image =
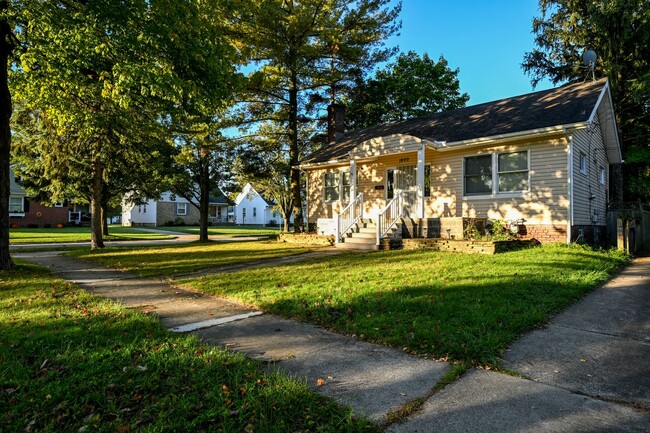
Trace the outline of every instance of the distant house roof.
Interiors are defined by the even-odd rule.
[[[426,116],[357,130],[348,133],[308,156],[302,162],[303,166],[347,159],[347,155],[360,143],[370,139],[398,134],[413,136],[431,142],[451,144],[476,139],[575,124],[588,121],[601,100],[608,82],[604,78],[596,81],[572,84],[548,90],[540,91],[449,111],[441,112]]]
[[[209,204],[214,205],[222,205],[224,206],[233,204],[233,201],[226,196],[221,190],[221,189],[217,187],[216,191],[212,192],[209,198]]]

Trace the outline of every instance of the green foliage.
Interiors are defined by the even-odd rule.
[[[526,53],[522,66],[531,76],[534,85],[547,76],[555,83],[565,81],[582,81],[587,73],[582,67],[581,55],[587,48],[597,52],[596,76],[607,76],[610,81],[617,119],[622,138],[623,158],[626,162],[625,175],[625,193],[628,200],[650,200],[650,149],[647,144],[650,133],[650,54],[650,3],[646,0],[612,0],[597,2],[577,0],[539,0],[541,15],[533,20],[533,30],[537,47],[533,51]]]
[[[510,239],[514,236],[509,232],[509,225],[507,221],[501,220],[490,220],[491,223],[490,228],[490,239],[495,241],[506,240]]]
[[[220,17],[226,16],[222,1],[182,2],[167,0],[152,2],[70,1],[34,2],[17,16],[18,35],[22,45],[20,58],[11,74],[11,86],[22,111],[16,123],[18,144],[15,156],[30,191],[60,200],[62,196],[81,202],[94,201],[96,211],[110,198],[118,200],[129,191],[133,200],[155,196],[165,189],[164,179],[171,165],[173,128],[197,133],[198,125],[205,125],[220,111],[225,109],[232,98],[237,81],[235,70],[235,50],[223,36],[225,23]]]
[[[436,62],[425,53],[421,58],[414,51],[399,55],[395,62],[376,72],[375,77],[366,81],[359,80],[351,92],[347,107],[347,118],[350,125],[355,128],[367,127],[385,123],[423,116],[446,110],[451,110],[464,107],[470,97],[465,93],[461,94],[458,78],[459,69],[451,70],[443,56]]]
[[[395,22],[402,4],[392,7],[389,0],[307,0],[298,2],[279,0],[237,0],[233,4],[236,11],[234,33],[238,46],[256,69],[248,78],[248,89],[242,97],[243,105],[238,113],[240,126],[253,136],[260,132],[266,150],[271,143],[286,156],[278,161],[280,165],[287,164],[289,168],[286,183],[289,188],[298,231],[302,226],[302,205],[300,173],[296,167],[302,157],[311,151],[312,140],[323,125],[319,122],[324,104],[336,101],[349,82],[379,62],[387,60],[394,51],[383,46],[385,39],[397,31],[401,24]],[[260,124],[271,123],[267,130],[260,129]],[[268,133],[278,138],[268,141]],[[285,171],[282,167],[278,167],[277,172]]]
[[[3,289],[0,293],[0,368],[2,380],[0,431],[81,432],[149,431],[154,432],[195,431],[268,432],[306,431],[316,426],[323,432],[348,432],[377,431],[376,427],[333,402],[310,392],[306,385],[276,373],[266,374],[261,364],[242,356],[204,345],[196,337],[169,333],[162,328],[156,319],[98,298],[49,274],[43,269],[22,265],[14,271],[3,274]]]
[[[262,268],[183,281],[193,288],[221,296],[231,297],[269,312],[309,322],[369,341],[378,342],[400,348],[407,347],[409,352],[438,358],[449,357],[454,360],[484,364],[496,363],[501,352],[523,333],[545,323],[552,314],[556,313],[602,283],[628,260],[626,256],[616,251],[608,252],[558,245],[552,245],[490,256],[426,251],[393,251],[385,253],[347,254],[284,266],[274,266],[274,273]]]

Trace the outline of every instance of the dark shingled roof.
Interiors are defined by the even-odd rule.
[[[302,165],[344,159],[351,150],[365,140],[395,134],[405,134],[432,141],[443,141],[448,143],[557,126],[567,125],[588,120],[597,102],[606,81],[606,78],[591,82],[571,84],[548,90],[540,91],[454,110],[436,113],[431,115],[353,131],[326,145],[303,160]]]

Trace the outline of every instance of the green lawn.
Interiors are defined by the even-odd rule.
[[[79,432],[132,432],[213,431],[236,432],[286,432],[290,431],[355,432],[378,431],[374,425],[352,416],[351,412],[322,397],[312,394],[305,385],[278,374],[263,374],[261,364],[241,356],[206,346],[191,336],[171,334],[163,330],[155,318],[120,307],[116,304],[96,297],[47,273],[44,269],[21,264],[12,272],[0,274],[0,408],[0,431]]]
[[[250,236],[258,236],[279,234],[280,230],[276,227],[246,226],[209,226],[208,231],[209,235],[218,235],[231,237]],[[169,231],[173,231],[182,233],[199,235],[199,226],[159,226],[158,229]]]
[[[226,243],[214,242],[203,244],[198,243],[150,247],[110,247],[100,250],[91,251],[87,248],[73,250],[69,254],[75,257],[92,260],[116,268],[134,271],[144,276],[167,276],[180,275],[212,267],[249,262],[299,254],[310,250],[306,247],[298,245],[280,243],[276,241],[253,241],[249,242],[230,242]]]
[[[546,322],[550,316],[572,303],[607,279],[626,261],[625,256],[617,252],[597,252],[586,248],[555,245],[489,256],[426,251],[396,251],[376,253],[353,253],[267,269],[257,269],[180,281],[185,285],[205,292],[236,299],[270,312],[323,326],[344,334],[354,334],[360,339],[382,343],[422,355],[484,365],[498,365],[498,358],[502,351],[520,335]]]
[[[66,227],[64,228],[20,228],[10,229],[10,244],[60,243],[73,242],[90,242],[90,228],[86,227]],[[151,233],[127,227],[115,226],[109,226],[109,236],[103,238],[106,240],[150,240],[171,239],[172,236]]]

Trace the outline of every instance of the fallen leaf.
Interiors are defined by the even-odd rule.
[[[586,362],[586,359],[582,358],[580,358],[580,362]]]
[[[324,385],[326,381],[326,380],[322,378],[318,378],[316,383],[317,387],[318,385],[319,387]]]
[[[244,431],[247,433],[253,433],[254,429],[254,426],[252,424],[248,424],[245,428]]]

